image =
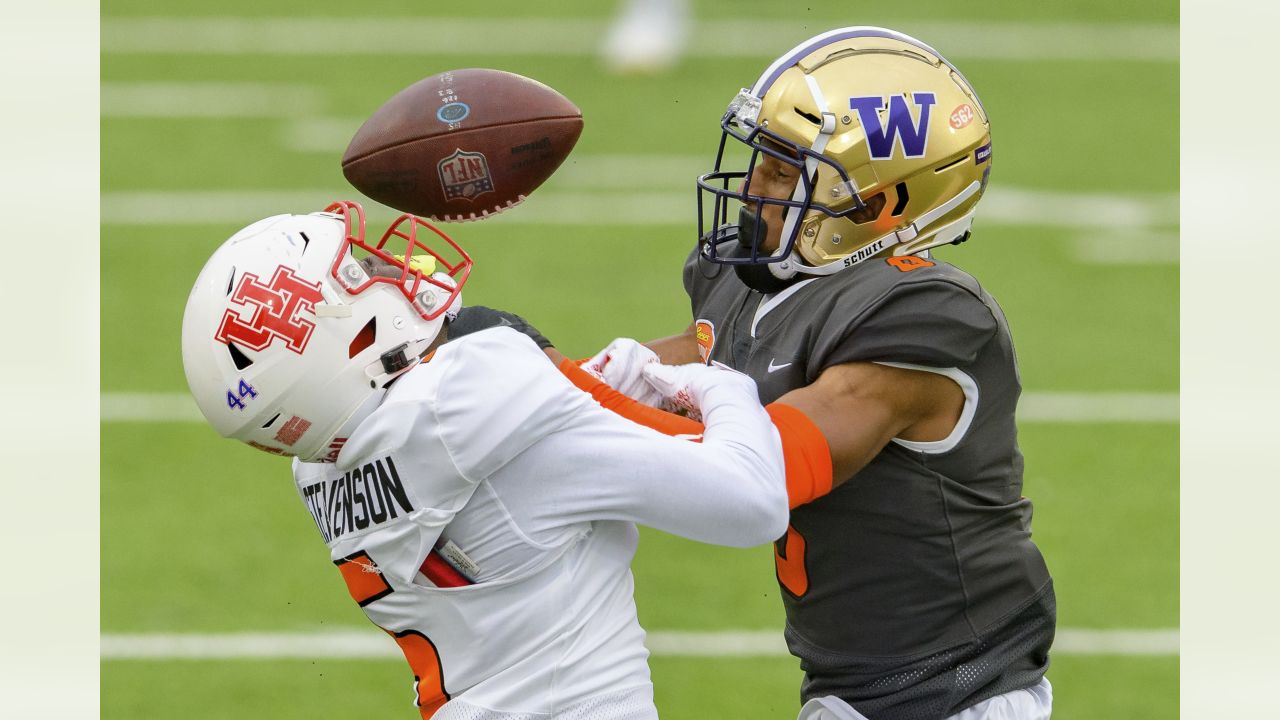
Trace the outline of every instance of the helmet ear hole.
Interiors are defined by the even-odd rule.
[[[349,347],[349,358],[354,358],[361,352],[374,344],[376,337],[376,317],[371,317],[367,324],[359,331],[353,339]]]
[[[852,211],[847,217],[856,224],[863,224],[871,222],[877,219],[881,214],[886,204],[886,199],[884,191],[865,199],[862,208]]]
[[[796,114],[813,124],[818,126],[822,126],[822,120],[811,113],[805,111],[798,107],[794,107],[793,109]]]
[[[237,370],[244,370],[253,364],[253,360],[246,356],[233,342],[228,342],[227,345],[229,354]]]
[[[894,217],[901,216],[909,199],[906,182],[899,182],[896,187],[896,191],[898,195],[898,200],[890,214]]]

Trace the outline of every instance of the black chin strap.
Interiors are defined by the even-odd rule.
[[[738,278],[750,289],[766,294],[771,294],[779,292],[805,278],[799,274],[788,279],[780,279],[771,273],[768,266],[764,264],[746,264],[734,266]]]
[[[768,235],[767,222],[745,206],[740,208],[737,227],[727,226],[721,230],[732,228],[733,244],[725,247],[725,256],[733,258],[752,258],[753,248],[759,248]],[[798,274],[786,280],[776,277],[765,263],[734,264],[735,272],[740,280],[750,289],[767,294],[777,293],[804,278]]]

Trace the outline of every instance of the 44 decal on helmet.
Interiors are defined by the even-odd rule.
[[[265,350],[276,337],[285,340],[287,348],[300,355],[305,348],[315,327],[314,323],[301,317],[302,312],[314,312],[314,305],[322,300],[319,283],[309,283],[295,275],[290,267],[278,266],[268,284],[261,283],[256,275],[246,272],[228,299],[231,303],[252,307],[253,313],[249,321],[245,323],[233,307],[227,309],[214,338],[228,344],[233,342],[253,350]]]
[[[246,380],[241,379],[237,389],[227,389],[226,394],[227,404],[229,408],[243,411],[245,408],[245,401],[248,399],[256,398],[258,394],[255,388],[248,384]]]

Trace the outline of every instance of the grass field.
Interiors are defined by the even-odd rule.
[[[932,0],[864,14],[845,2],[696,4],[703,46],[669,75],[619,78],[605,74],[590,50],[613,5],[587,1],[426,7],[415,20],[403,3],[381,0],[358,4],[226,1],[215,5],[111,0],[103,2],[102,116],[102,628],[103,636],[373,629],[349,600],[289,482],[287,463],[223,441],[184,411],[178,328],[187,291],[208,254],[234,230],[267,213],[310,211],[351,192],[336,162],[348,136],[381,101],[415,79],[449,68],[489,65],[536,77],[563,91],[582,108],[587,126],[571,161],[521,208],[496,221],[452,228],[477,259],[468,302],[517,308],[570,355],[587,355],[618,334],[647,338],[679,331],[690,321],[678,271],[694,232],[693,174],[710,165],[723,105],[776,55],[810,34],[844,24],[880,24],[918,33],[962,67],[994,119],[994,173],[972,241],[943,255],[976,275],[1005,307],[1018,347],[1028,404],[1019,435],[1027,466],[1025,493],[1036,502],[1035,535],[1055,576],[1062,629],[1164,631],[1178,626],[1178,123],[1177,6],[1171,3],[987,3],[978,8]],[[102,663],[102,718],[411,718],[408,668],[397,659],[120,659],[109,656]],[[768,548],[729,552],[645,531],[635,568],[640,618],[650,631],[781,630],[782,616]],[[696,657],[657,655],[650,661],[663,718],[794,718],[800,675],[796,661],[786,656]],[[1177,648],[1135,654],[1076,647],[1053,655],[1056,719],[1178,717]],[[366,21],[410,18],[403,32],[326,34],[357,14]],[[1084,404],[1084,413],[1062,410],[1064,400]]]

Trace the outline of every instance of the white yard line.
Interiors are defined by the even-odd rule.
[[[160,660],[183,659],[216,660],[335,658],[342,659],[389,659],[402,657],[400,649],[383,634],[371,628],[362,631],[358,630],[306,633],[149,634],[102,634],[100,657],[105,660]],[[703,632],[655,631],[647,633],[646,645],[654,656],[715,657],[734,657],[787,656],[788,652],[780,630]],[[1052,652],[1065,655],[1107,655],[1174,656],[1179,655],[1179,633],[1178,629],[1122,630],[1090,630],[1065,628],[1058,630]]]
[[[994,185],[983,196],[975,222],[979,227],[983,222],[1054,227],[1125,229],[1175,226],[1179,219],[1179,196],[1175,194],[1069,193]]]
[[[696,199],[692,186],[692,173],[674,177],[672,183],[690,186],[686,190],[586,191],[592,187],[617,187],[624,181],[610,169],[620,156],[607,156],[609,160],[597,164],[586,158],[566,168],[565,178],[555,178],[521,205],[487,222],[544,225],[576,225],[687,226],[693,224]],[[348,189],[307,189],[291,191],[118,191],[101,193],[101,223],[109,225],[162,225],[243,224],[248,219],[284,212],[304,212],[324,207],[331,200],[359,195]],[[1166,227],[1178,221],[1178,196],[1174,194],[1122,195],[1066,193],[1020,188],[992,187],[984,197],[977,224],[1015,225],[1093,229],[1122,229]],[[652,163],[639,163],[641,177],[653,182],[668,165],[673,168],[684,161],[660,159]],[[390,213],[370,202],[372,218],[390,218]]]
[[[1025,423],[1177,423],[1179,419],[1179,396],[1175,393],[1074,393],[1028,392],[1023,394],[1018,411],[1018,421]],[[191,397],[185,393],[137,393],[109,392],[100,396],[100,419],[104,422],[143,422],[147,423],[202,422],[203,418]]]
[[[335,155],[342,152],[363,122],[365,118],[349,118],[326,116],[300,116],[282,126],[281,141],[284,148],[293,152]]]
[[[1180,260],[1180,237],[1177,231],[1169,231],[1133,229],[1122,232],[1093,232],[1081,234],[1073,242],[1073,253],[1075,258],[1083,263],[1113,265],[1157,265],[1178,264]]]
[[[1027,392],[1022,396],[1017,413],[1018,422],[1027,423],[1179,423],[1179,395],[1175,393],[1073,393]]]
[[[101,50],[109,54],[178,54],[344,56],[528,56],[595,57],[608,21],[574,18],[437,18],[415,17],[284,18],[216,17],[203,18],[105,17],[101,20]],[[893,27],[927,40],[953,60],[974,59],[1013,61],[1041,60],[1136,61],[1177,62],[1179,53],[1179,28],[1173,24],[967,22],[919,22],[907,20]],[[695,24],[688,53],[693,57],[768,58],[813,35],[816,28],[837,27],[847,19],[834,17],[801,22],[785,20],[708,20]]]

